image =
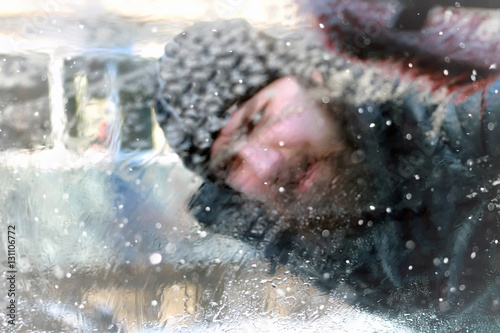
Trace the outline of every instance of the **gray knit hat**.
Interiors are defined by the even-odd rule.
[[[223,128],[236,108],[232,107],[245,101],[270,83],[283,76],[292,75],[305,84],[316,84],[312,79],[313,70],[317,70],[325,76],[331,66],[331,54],[326,51],[319,40],[297,35],[282,39],[272,37],[256,30],[243,20],[230,20],[198,23],[188,28],[166,45],[164,56],[159,60],[158,87],[156,95],[156,109],[158,122],[164,131],[168,143],[184,162],[185,166],[203,176],[207,176],[210,148],[219,131]]]

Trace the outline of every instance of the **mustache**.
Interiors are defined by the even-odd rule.
[[[273,167],[274,171],[262,182],[268,182],[269,186],[288,187],[292,188],[298,185],[307,174],[312,165],[320,160],[314,160],[304,156],[301,156],[292,160],[286,160]],[[238,153],[244,144],[244,143],[234,145],[225,151],[220,153],[211,160],[209,166],[212,176],[218,180],[223,182],[231,172],[237,170],[240,165],[245,163],[242,159],[238,157]]]
[[[277,186],[289,187],[293,188],[298,185],[301,181],[307,174],[312,165],[319,161],[307,160],[305,161],[300,161],[288,163],[278,171],[273,179],[271,179],[271,183]]]

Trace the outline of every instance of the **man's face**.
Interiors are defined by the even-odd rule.
[[[214,142],[211,151],[211,172],[234,189],[256,199],[270,203],[280,199],[295,196],[301,197],[312,191],[315,184],[321,182],[330,182],[335,176],[335,169],[331,158],[344,147],[337,124],[331,115],[316,105],[294,77],[282,77],[260,91],[237,109]]]

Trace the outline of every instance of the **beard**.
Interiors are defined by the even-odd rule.
[[[262,206],[266,214],[278,216],[281,221],[293,221],[293,222],[282,222],[290,227],[291,223],[296,227],[323,230],[341,227],[347,223],[350,217],[363,215],[367,211],[374,210],[373,208],[381,205],[384,199],[374,187],[380,182],[374,181],[373,175],[363,161],[353,158],[356,152],[346,151],[341,154],[335,154],[323,160],[318,163],[318,177],[310,187],[305,192],[297,194],[292,188],[281,187],[275,186],[266,201],[262,202]]]

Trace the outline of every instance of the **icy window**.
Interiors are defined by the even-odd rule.
[[[283,1],[189,1],[185,3],[134,1],[121,7],[104,0],[87,5],[62,2],[27,4],[0,15],[0,260],[4,305],[0,318],[1,331],[94,332],[305,332],[320,331],[379,332],[492,331],[500,325],[499,230],[500,104],[497,65],[499,19],[495,9],[470,11],[464,4],[433,8],[390,1]],[[251,24],[240,21],[197,22],[245,16]]]

